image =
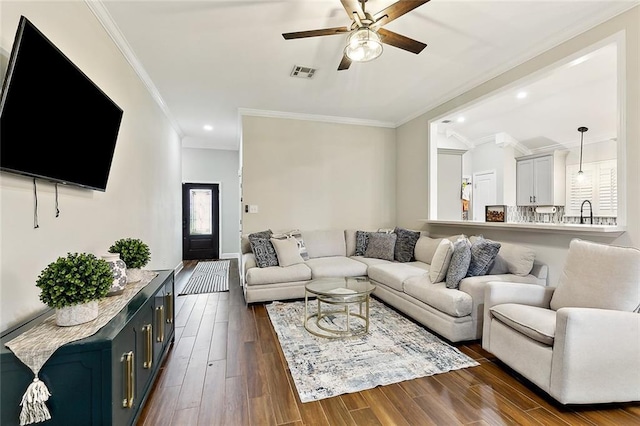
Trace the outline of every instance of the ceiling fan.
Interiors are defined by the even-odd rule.
[[[350,33],[338,70],[348,69],[353,61],[364,62],[377,58],[382,52],[382,43],[396,47],[416,54],[420,53],[426,46],[425,44],[383,28],[383,26],[414,9],[426,3],[431,0],[414,1],[410,0],[401,0],[372,15],[365,10],[365,4],[368,0],[341,0],[342,5],[352,21],[350,26],[285,33],[281,34],[286,40],[338,34]]]

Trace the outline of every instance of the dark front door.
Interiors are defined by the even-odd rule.
[[[182,192],[183,198],[183,260],[219,259],[219,184],[211,184],[184,183]]]

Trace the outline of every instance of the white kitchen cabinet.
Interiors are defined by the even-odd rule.
[[[516,185],[517,197],[516,201],[518,206],[564,206],[565,202],[565,177],[566,173],[565,168],[567,151],[556,151],[552,154],[536,155],[531,155],[517,158],[516,177]]]

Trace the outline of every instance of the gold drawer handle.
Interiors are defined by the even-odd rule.
[[[165,295],[165,305],[167,306],[166,323],[173,323],[173,305],[174,301],[173,298],[173,294],[174,293],[170,292]]]
[[[148,369],[152,368],[153,352],[153,329],[152,324],[148,324],[143,327],[143,331],[145,332],[146,340],[146,347],[145,356],[146,354],[145,360],[143,364],[143,368]]]
[[[124,381],[123,379],[124,387],[124,391],[125,397],[122,402],[123,408],[132,408],[134,401],[135,378],[134,373],[134,353],[135,352],[131,351],[122,355],[121,362],[123,362]]]
[[[156,325],[158,330],[158,334],[156,338],[157,343],[158,342],[163,342],[164,340],[164,306],[160,306],[156,308]]]

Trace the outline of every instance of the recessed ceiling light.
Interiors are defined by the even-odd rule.
[[[523,99],[527,97],[529,93],[522,91],[520,92],[515,96],[519,99]]]
[[[461,116],[457,118],[457,122],[460,123],[464,122],[465,121],[465,117]]]
[[[213,126],[211,125],[204,125],[203,128],[205,131],[211,131],[213,130]]]

